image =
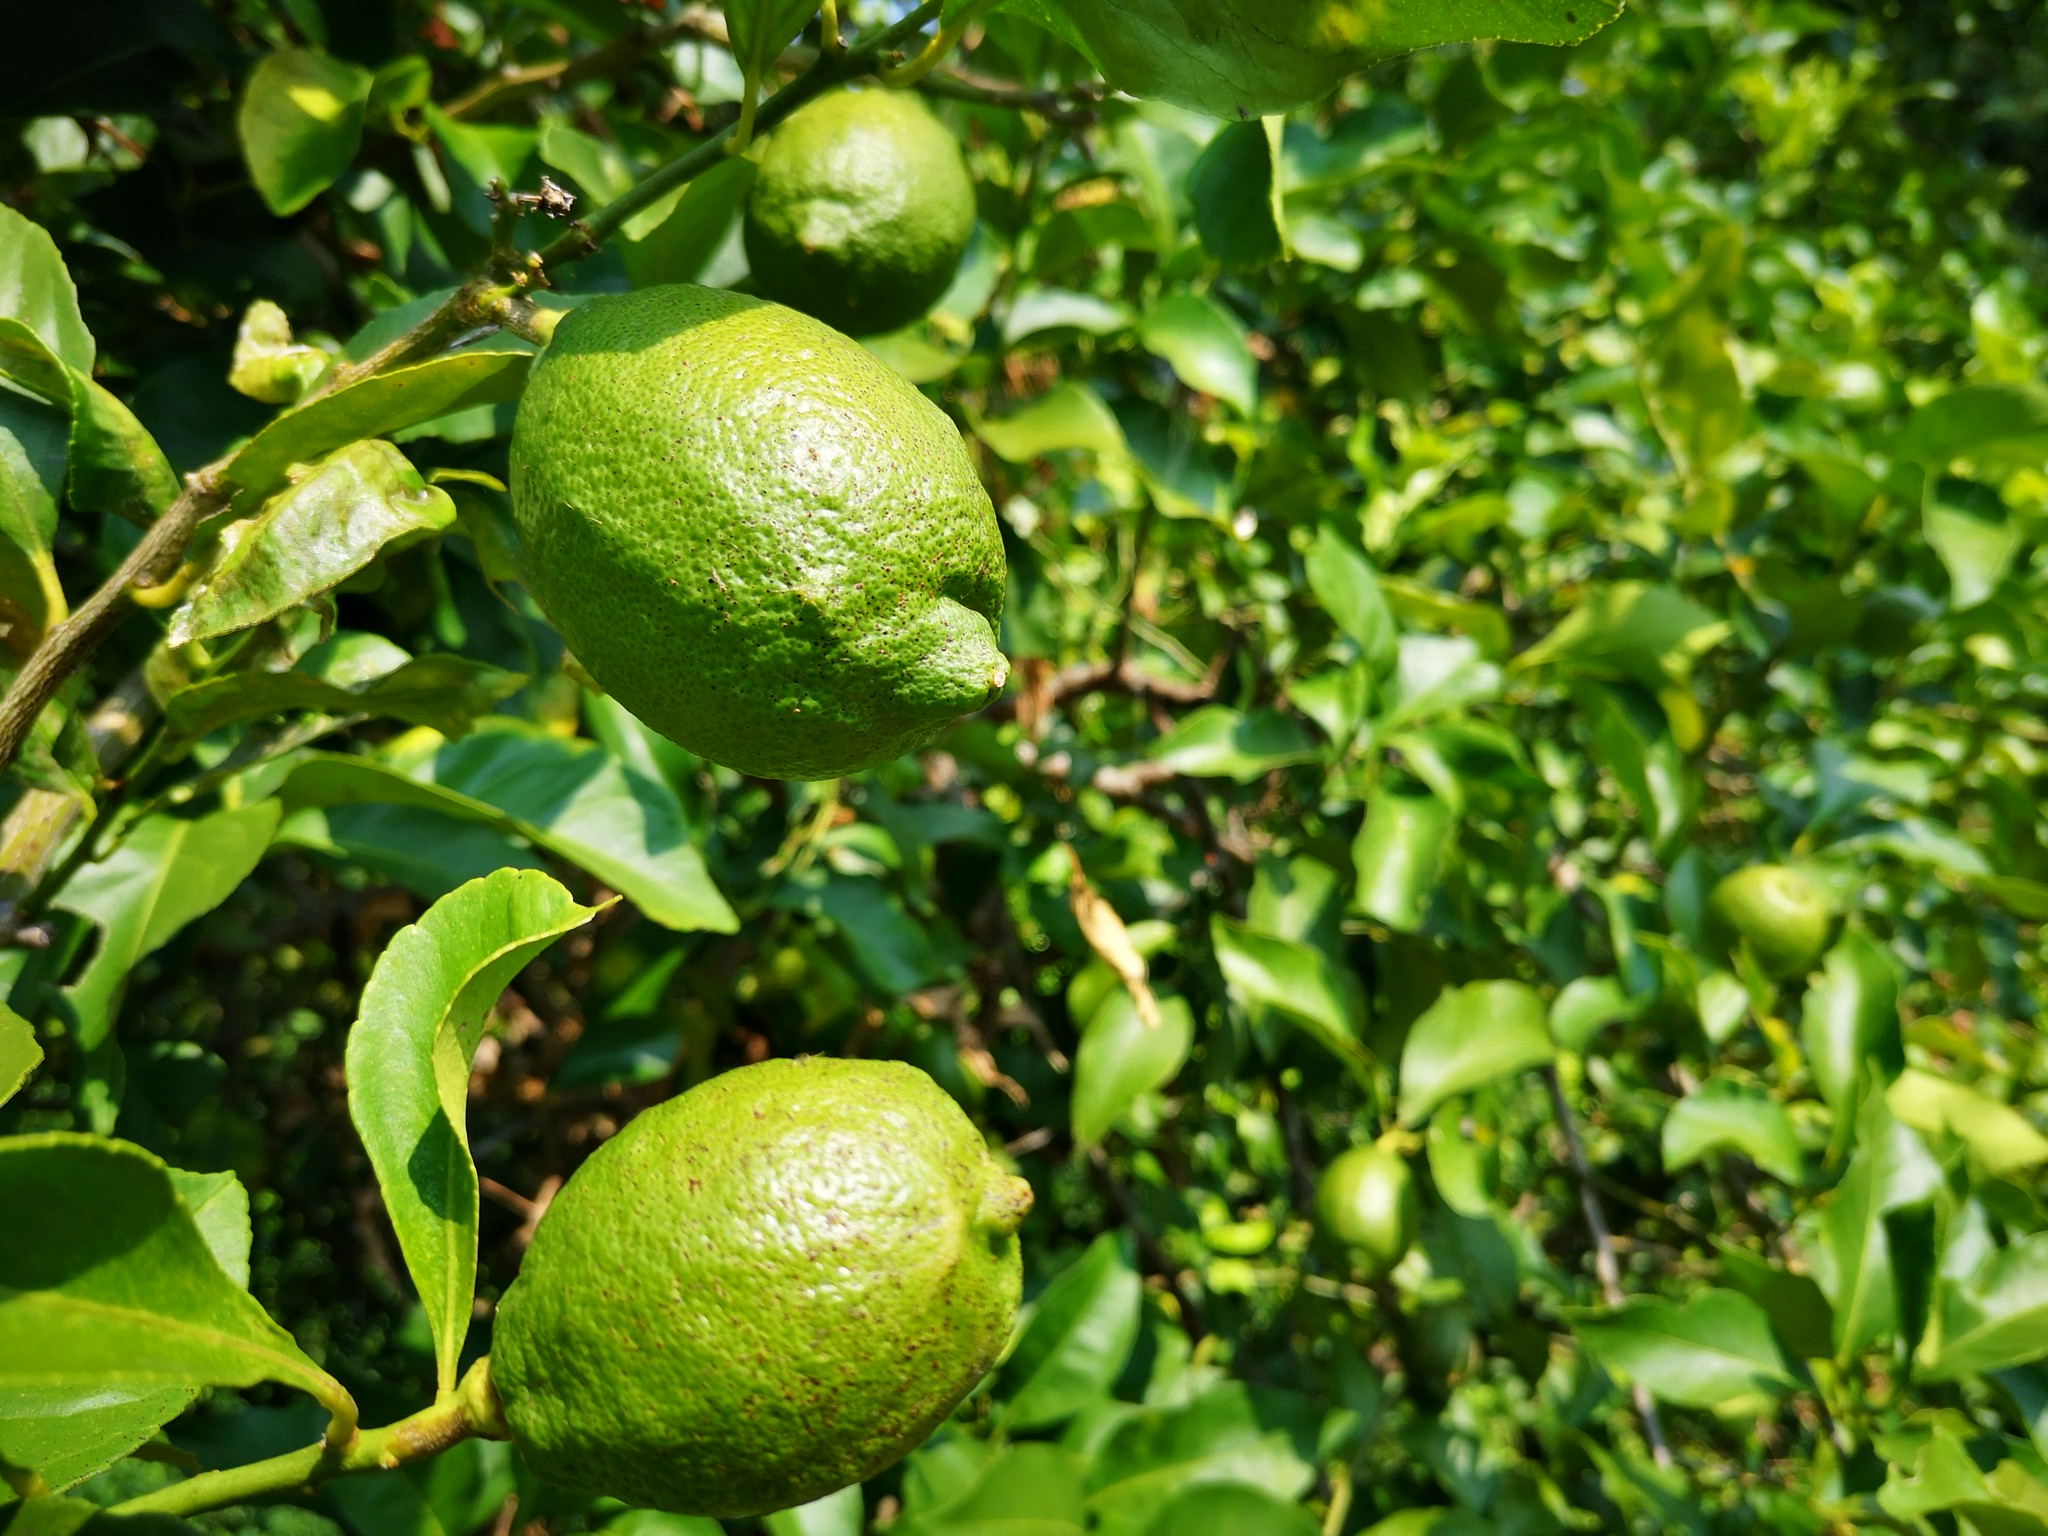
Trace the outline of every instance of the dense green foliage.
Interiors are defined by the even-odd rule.
[[[1051,5],[1010,0],[923,87],[963,143],[979,197],[975,238],[934,313],[869,345],[959,421],[1005,526],[1007,693],[919,755],[831,784],[752,780],[683,754],[578,682],[525,590],[502,480],[528,342],[504,329],[283,415],[339,346],[363,359],[489,258],[492,178],[601,206],[738,115],[743,80],[709,16],[603,0],[194,0],[123,11],[45,5],[3,68],[0,265],[0,637],[10,669],[111,571],[186,473],[231,451],[239,495],[171,603],[131,613],[43,718],[7,783],[0,1065],[0,1132],[115,1135],[164,1159],[81,1139],[0,1141],[0,1234],[55,1231],[87,1198],[132,1213],[185,1308],[242,1341],[236,1374],[181,1377],[174,1344],[131,1321],[94,1358],[164,1362],[102,1457],[49,1449],[20,1362],[56,1334],[28,1258],[0,1243],[0,1455],[101,1503],[315,1440],[342,1385],[374,1424],[415,1410],[479,1353],[546,1198],[630,1114],[737,1063],[806,1052],[912,1060],[940,1080],[1037,1191],[1023,1234],[1028,1319],[1008,1361],[904,1466],[766,1529],[774,1536],[1193,1533],[2048,1532],[2048,1050],[2039,1031],[2048,964],[2048,408],[2040,147],[2044,12],[2022,0],[1647,0],[1580,47],[1456,46],[1381,65],[1289,119],[1227,123],[1096,93]],[[709,1536],[714,1523],[630,1513],[539,1486],[501,1443],[472,1440],[430,1463],[333,1481],[295,1507],[201,1516],[208,1528],[378,1536],[518,1530]],[[547,304],[664,281],[743,286],[748,159],[732,158],[551,275]],[[1838,914],[1820,968],[1781,983],[1707,930],[1707,895],[1724,874],[1763,861],[1797,868]],[[1409,1159],[1422,1211],[1416,1248],[1372,1280],[1311,1229],[1320,1170],[1368,1141]],[[481,1241],[476,1278],[418,1257],[462,1221]],[[468,1070],[466,1149],[432,1089]],[[408,1156],[431,1146],[440,1194],[401,1198]],[[42,1531],[78,1513],[0,1507],[0,1530]],[[561,235],[539,210],[516,229],[528,249]],[[102,1468],[165,1421],[170,1446]],[[358,1060],[416,1067],[373,1089]],[[423,1010],[408,967],[447,983]]]

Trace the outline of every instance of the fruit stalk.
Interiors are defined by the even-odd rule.
[[[387,1426],[357,1433],[344,1448],[332,1449],[325,1442],[245,1466],[204,1473],[113,1506],[109,1513],[119,1516],[153,1514],[181,1517],[306,1491],[331,1478],[366,1471],[392,1468],[428,1458],[470,1438],[507,1438],[486,1356],[471,1367],[455,1390],[430,1407]]]

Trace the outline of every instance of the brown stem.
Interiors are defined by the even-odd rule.
[[[132,588],[158,585],[170,577],[180,563],[197,524],[228,501],[214,466],[189,477],[183,491],[145,534],[114,574],[68,618],[48,632],[0,698],[0,770],[13,763],[42,711],[72,672],[85,663],[127,612]]]
[[[1580,1204],[1593,1243],[1595,1271],[1608,1306],[1619,1307],[1625,1300],[1613,1238],[1595,1189],[1593,1171],[1578,1133],[1576,1121],[1555,1066],[1546,1065],[1543,1073],[1580,1199]],[[1663,1468],[1672,1465],[1672,1456],[1653,1397],[1639,1383],[1633,1388],[1632,1398],[1656,1463]]]

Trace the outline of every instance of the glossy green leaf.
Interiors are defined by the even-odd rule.
[[[248,306],[238,329],[228,380],[232,388],[256,401],[272,404],[289,404],[295,402],[328,366],[328,354],[315,347],[293,342],[289,319],[275,302],[259,299]]]
[[[490,730],[439,746],[402,766],[362,757],[314,754],[292,772],[283,792],[288,808],[376,805],[408,806],[490,824],[528,839],[591,873],[666,927],[733,932],[739,919],[713,884],[672,789],[628,767],[593,744],[527,730]]]
[[[391,718],[457,736],[525,684],[525,677],[460,657],[437,653],[409,659],[393,645],[377,671],[357,665],[321,665],[328,658],[310,655],[290,672],[235,672],[178,691],[165,701],[165,717],[172,730],[197,737],[237,722],[295,711]]]
[[[145,524],[169,505],[178,492],[178,481],[159,447],[126,405],[86,373],[68,365],[24,322],[0,315],[0,373],[69,414],[66,495],[74,510],[111,512]]]
[[[630,241],[622,247],[621,256],[636,288],[676,282],[705,282],[735,233],[755,175],[755,163],[747,157],[735,157],[691,181],[664,216],[653,220],[643,235],[633,236],[633,220],[626,229]],[[656,203],[649,214],[663,212]]]
[[[1204,248],[1225,268],[1253,268],[1281,259],[1283,239],[1273,213],[1273,162],[1265,127],[1259,122],[1236,122],[1216,133],[1189,172],[1187,191],[1193,206],[1194,222]]]
[[[1590,587],[1568,615],[1531,647],[1514,659],[1517,669],[1549,665],[1583,676],[1632,679],[1656,689],[1685,674],[1694,660],[1723,641],[1730,630],[1727,623],[1671,587],[1626,580]]]
[[[2024,543],[2025,535],[1997,494],[1986,486],[1941,476],[1930,485],[1922,515],[1924,535],[1950,576],[1950,605],[1957,610],[1974,607],[1992,596]]]
[[[1357,643],[1365,661],[1378,674],[1393,668],[1397,655],[1397,626],[1370,561],[1331,527],[1320,528],[1303,561],[1310,586],[1340,630]]]
[[[901,1525],[907,1536],[1081,1536],[1086,1529],[1082,1458],[1053,1445],[1024,1441],[993,1457],[969,1485],[930,1508],[921,1508]]]
[[[9,1212],[12,1241],[0,1249],[0,1405],[30,1394],[47,1404],[86,1401],[110,1390],[132,1394],[167,1388],[241,1386],[272,1380],[309,1392],[332,1412],[354,1416],[347,1394],[229,1277],[201,1235],[163,1163],[135,1146],[66,1133],[51,1133],[0,1141],[0,1206]],[[90,1222],[76,1219],[82,1207],[93,1211]]]
[[[245,494],[237,496],[238,511],[246,499],[265,497],[287,484],[292,465],[309,463],[362,440],[379,438],[443,415],[516,397],[533,356],[530,344],[500,335],[423,361],[376,374],[283,413],[234,453],[225,477]]]
[[[4,1103],[20,1089],[44,1057],[31,1023],[0,1002],[0,1105]]]
[[[1069,450],[1116,454],[1126,449],[1122,431],[1116,419],[1096,393],[1084,385],[1063,380],[1019,410],[1001,418],[978,421],[975,434],[1000,457],[1009,463],[1025,463],[1053,452]]]
[[[169,638],[174,646],[231,633],[271,619],[332,589],[376,559],[390,545],[444,530],[455,521],[455,508],[446,492],[426,484],[403,454],[386,441],[357,442],[330,455],[267,500],[257,513],[229,525],[221,534],[221,552],[172,621]]]
[[[89,376],[95,360],[95,342],[80,313],[77,292],[50,232],[9,206],[0,206],[0,316],[22,323],[67,368]]]
[[[1887,1081],[1904,1066],[1904,1050],[1899,1027],[1897,974],[1889,955],[1859,929],[1849,928],[1824,957],[1821,974],[1809,985],[1802,1010],[1800,1041],[1816,1085],[1825,1101],[1840,1114],[1851,1106],[1868,1063],[1877,1063]]]
[[[768,1536],[862,1536],[866,1513],[860,1490],[857,1484],[803,1505],[770,1514],[763,1519]]]
[[[350,1112],[376,1173],[386,1206],[433,1333],[440,1391],[452,1391],[469,1324],[476,1273],[478,1186],[468,1147],[466,1113],[470,1067],[487,1018],[510,979],[551,942],[589,921],[597,909],[579,906],[556,881],[539,872],[508,870],[469,883],[439,901],[388,944],[363,991],[360,1015],[348,1038],[346,1063]]]
[[[1992,1253],[1964,1282],[1946,1287],[1943,1293],[1940,1346],[1931,1374],[1943,1380],[2001,1369],[2048,1357],[2048,1233],[2034,1233]]]
[[[1663,1402],[1710,1409],[1760,1394],[1772,1396],[1787,1385],[1786,1367],[1763,1310],[1739,1292],[1710,1288],[1693,1292],[1681,1306],[1653,1297],[1637,1297],[1601,1316],[1579,1318],[1573,1331],[1607,1369],[1639,1384]]]
[[[28,654],[49,627],[67,615],[67,604],[50,550],[57,520],[57,509],[16,437],[0,427],[0,644],[19,656]]]
[[[1145,312],[1134,332],[1142,346],[1167,362],[1182,383],[1193,390],[1215,396],[1249,417],[1256,403],[1256,366],[1246,343],[1244,326],[1210,296],[1182,293],[1168,297]]]
[[[2003,444],[2019,442],[2048,441],[2048,390],[2037,384],[1964,384],[1916,408],[1890,446],[1891,456],[1901,462],[1914,462],[1937,470],[1958,457],[1966,457]]]
[[[1931,1202],[1941,1188],[1940,1171],[1912,1130],[1893,1121],[1880,1094],[1867,1094],[1855,1124],[1858,1150],[1819,1216],[1820,1245],[1813,1256],[1817,1277],[1834,1310],[1837,1360],[1849,1360],[1896,1328],[1899,1320],[1899,1284],[1895,1271],[1909,1263],[1926,1264],[1932,1255],[1894,1253],[1888,1221],[1895,1213]]]
[[[1365,1023],[1365,999],[1358,979],[1317,946],[1262,932],[1220,915],[1211,918],[1210,931],[1217,959],[1232,1000],[1250,1012],[1269,1010],[1295,1023],[1356,1071],[1368,1060],[1362,1041]]]
[[[1364,821],[1351,851],[1358,879],[1352,903],[1358,910],[1400,932],[1420,931],[1431,899],[1440,887],[1444,863],[1453,839],[1456,821],[1451,808],[1433,794],[1401,793],[1380,786],[1367,799]]]
[[[1149,1536],[1319,1536],[1322,1527],[1306,1509],[1254,1487],[1227,1483],[1189,1488],[1165,1503],[1147,1530]]]
[[[1002,318],[1003,338],[1009,344],[1048,332],[1071,330],[1103,337],[1124,330],[1132,321],[1128,305],[1083,292],[1034,286],[1021,289],[1011,301]]]
[[[1719,1240],[1720,1278],[1762,1308],[1778,1341],[1794,1360],[1830,1359],[1834,1351],[1833,1311],[1818,1284],[1809,1276],[1774,1265],[1761,1256]]]
[[[356,154],[373,77],[369,72],[314,49],[290,48],[267,55],[248,78],[237,116],[237,134],[252,177],[270,210],[280,216],[297,212],[342,175]]]
[[[2048,1138],[2020,1111],[1964,1084],[1911,1066],[1900,1073],[1885,1094],[1888,1107],[1897,1120],[1922,1132],[1947,1134],[1964,1141],[1987,1172],[1997,1176],[2012,1176],[2048,1161]]]
[[[1115,1233],[1104,1233],[1070,1266],[1057,1275],[1034,1302],[1001,1373],[1005,1423],[1013,1431],[1061,1422],[1104,1393],[1121,1373],[1137,1338],[1142,1286]]]
[[[1503,1077],[1552,1061],[1554,1051],[1541,998],[1530,988],[1512,981],[1482,981],[1448,989],[1411,1025],[1401,1057],[1399,1114],[1404,1125],[1422,1125],[1445,1099]]]
[[[400,885],[426,901],[436,900],[471,880],[504,868],[543,869],[545,861],[494,823],[465,819],[415,805],[346,804],[331,806],[306,805],[284,817],[273,843],[303,849],[371,872]]]
[[[200,1173],[169,1167],[167,1173],[210,1252],[230,1279],[247,1290],[253,1236],[248,1193],[235,1174],[227,1171]]]
[[[1074,1059],[1070,1112],[1075,1142],[1084,1148],[1096,1145],[1141,1096],[1168,1084],[1186,1062],[1194,1031],[1192,1011],[1183,998],[1161,997],[1158,1027],[1147,1029],[1129,993],[1118,987],[1088,1020]]]
[[[1244,784],[1272,769],[1309,760],[1316,754],[1308,733],[1294,720],[1271,711],[1242,712],[1222,705],[1206,705],[1187,716],[1151,747],[1151,759],[1176,772],[1198,777],[1226,777]]]
[[[190,820],[170,815],[151,815],[135,825],[106,859],[84,866],[54,897],[53,905],[88,918],[103,929],[99,945],[84,971],[66,992],[81,1044],[91,1049],[107,1036],[127,973],[189,923],[216,908],[257,867],[281,816],[279,805],[266,801]]]
[[[1747,401],[1730,352],[1727,328],[1705,304],[1691,304],[1665,322],[1645,358],[1643,383],[1653,419],[1680,471],[1693,476],[1706,472],[1743,438],[1747,422]]]
[[[1662,1132],[1662,1151],[1665,1168],[1674,1171],[1724,1152],[1738,1152],[1771,1175],[1795,1186],[1803,1180],[1803,1157],[1793,1125],[1783,1107],[1765,1095],[1717,1077],[1677,1102],[1666,1117]]]
[[[1235,1484],[1257,1488],[1283,1501],[1297,1501],[1313,1480],[1313,1468],[1297,1435],[1289,1431],[1286,1394],[1267,1394],[1229,1380],[1181,1406],[1149,1408],[1118,1425],[1100,1451],[1089,1473],[1089,1507],[1107,1528],[1144,1530],[1163,1503],[1191,1489]]]

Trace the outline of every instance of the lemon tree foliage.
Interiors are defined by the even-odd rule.
[[[2048,1532],[2048,822],[2048,210],[2041,8],[2002,0],[1500,0],[932,0],[923,6],[597,0],[170,0],[39,8],[0,70],[0,1529],[650,1536],[1456,1536]]]

